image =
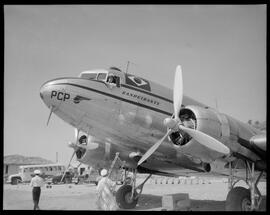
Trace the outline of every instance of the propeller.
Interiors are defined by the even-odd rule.
[[[179,128],[190,135],[193,138],[198,142],[203,145],[211,149],[221,153],[227,155],[230,153],[230,149],[222,143],[221,142],[206,134],[200,131],[188,128],[181,125],[179,125]]]
[[[76,151],[74,150],[73,154],[72,155],[68,165],[60,181],[60,183],[61,183],[66,173],[67,172],[71,162],[74,156]]]
[[[180,65],[178,65],[175,72],[174,86],[173,97],[174,111],[174,115],[170,118],[166,118],[164,121],[164,123],[169,129],[166,134],[145,153],[140,160],[139,159],[138,165],[142,164],[146,159],[150,157],[161,144],[165,139],[172,131],[176,129],[176,126],[180,120],[179,117],[179,113],[181,108],[183,91],[182,74],[182,70]]]
[[[181,108],[183,95],[183,87],[182,74],[182,70],[180,65],[178,65],[176,69],[174,83],[173,98],[174,112],[174,116],[177,121],[179,121],[179,113]]]
[[[168,135],[170,135],[173,131],[177,131],[182,130],[187,133],[198,142],[203,145],[215,151],[222,153],[226,155],[229,154],[230,150],[229,148],[217,140],[206,134],[197,130],[184,127],[179,117],[179,115],[181,108],[183,96],[183,89],[182,70],[180,65],[179,64],[176,68],[175,74],[173,94],[173,99],[174,113],[172,117],[171,118],[167,118],[164,120],[164,124],[168,129],[167,133],[145,153],[139,161],[138,166],[140,165],[147,159],[152,155],[165,139]]]

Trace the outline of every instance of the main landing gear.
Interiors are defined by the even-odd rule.
[[[132,209],[136,206],[140,195],[141,195],[143,187],[146,182],[151,176],[152,174],[149,175],[140,185],[136,186],[136,179],[137,169],[133,169],[132,172],[132,177],[127,177],[126,171],[128,171],[125,168],[124,182],[122,186],[117,190],[116,195],[116,201],[119,207],[123,209]]]
[[[254,168],[255,165],[253,161],[251,164],[247,161],[246,162],[246,178],[245,183],[249,186],[249,190],[243,187],[236,186],[238,187],[234,187],[235,185],[239,180],[233,180],[235,179],[233,174],[231,162],[229,165],[230,170],[229,183],[229,192],[226,199],[226,205],[225,207],[226,211],[251,211],[258,210],[260,206],[262,199],[261,194],[257,186],[260,179],[262,176],[263,172],[262,170],[257,178],[256,179]]]

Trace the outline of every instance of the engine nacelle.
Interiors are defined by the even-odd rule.
[[[204,108],[196,106],[188,106],[185,108],[181,109],[179,116],[181,121],[184,123],[184,126],[198,130],[211,136],[217,139],[222,141],[230,137],[230,128],[228,120],[225,115],[220,113],[213,109],[208,108]],[[176,145],[184,145],[193,139],[182,131],[179,132],[175,132],[170,135],[171,141]],[[189,121],[189,125],[185,124]]]
[[[230,138],[230,127],[229,122],[227,116],[218,112],[214,109],[210,108],[205,108],[197,106],[188,106],[185,108],[181,109],[179,117],[184,126],[189,128],[198,130],[206,134],[211,136],[221,142],[226,143]],[[186,133],[184,131],[180,130],[169,135],[169,139],[171,140],[175,147],[179,148],[180,146],[182,152],[198,158],[205,162],[210,162],[214,160],[223,156],[221,153],[211,150],[207,148],[199,143]]]
[[[220,113],[216,110],[211,108],[207,108],[196,106],[188,106],[180,110],[179,117],[185,127],[189,127],[200,131],[214,138],[225,145],[230,148],[231,152],[236,152],[236,154],[243,156],[255,162],[259,160],[264,157],[266,146],[266,135],[257,135],[256,131],[250,126],[224,114]],[[175,147],[179,148],[180,146],[182,152],[198,158],[205,162],[210,162],[218,158],[222,158],[223,155],[204,146],[199,143],[184,132],[180,130],[171,134],[169,137],[173,143]],[[191,126],[185,125],[185,121],[189,118],[191,122]]]

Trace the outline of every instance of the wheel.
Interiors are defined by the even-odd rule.
[[[17,185],[19,180],[17,179],[19,178],[12,178],[11,181],[12,186],[13,185]]]
[[[116,193],[116,201],[119,207],[123,209],[131,209],[135,208],[136,205],[138,201],[138,198],[135,199],[131,198],[132,188],[132,186],[130,185],[124,185],[119,188]],[[135,190],[135,195],[137,195],[136,191]]]
[[[52,184],[57,184],[57,179],[56,178],[52,178]]]
[[[227,196],[226,200],[226,204],[225,207],[226,211],[250,211],[251,205],[250,190],[243,187],[236,187],[232,189],[231,189]]]

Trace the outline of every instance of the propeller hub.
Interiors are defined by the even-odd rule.
[[[163,122],[166,127],[173,130],[176,130],[178,122],[177,121],[177,120],[171,118],[167,118],[163,120],[165,121]]]

